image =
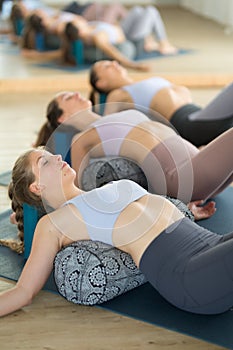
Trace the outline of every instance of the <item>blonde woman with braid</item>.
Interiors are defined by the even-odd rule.
[[[232,266],[233,262],[233,233],[222,236],[204,229],[188,219],[168,200],[164,197],[149,193],[134,182],[127,180],[116,181],[89,192],[84,192],[75,185],[76,173],[61,157],[42,150],[30,150],[19,158],[16,162],[12,173],[12,181],[9,189],[12,200],[18,208],[22,208],[22,204],[26,202],[31,205],[48,206],[52,207],[53,211],[43,216],[37,224],[34,235],[31,252],[18,281],[14,287],[0,294],[0,317],[9,314],[29,304],[44,285],[53,268],[54,259],[58,251],[63,247],[80,240],[97,240],[113,246],[131,255],[136,265],[145,276],[150,284],[160,293],[162,297],[174,306],[188,312],[200,314],[218,314],[229,310],[233,304]]]
[[[149,185],[149,192],[177,198],[186,203],[208,199],[215,196],[226,188],[233,180],[233,161],[231,154],[233,143],[233,132],[232,128],[221,135],[201,150],[198,149],[182,138],[169,126],[151,120],[139,111],[129,110],[103,117],[99,117],[91,111],[91,105],[89,101],[77,93],[65,92],[56,96],[61,106],[69,105],[69,111],[79,106],[80,112],[70,117],[69,113],[62,113],[60,109],[55,118],[59,123],[66,122],[77,128],[83,128],[86,121],[94,121],[86,130],[74,137],[71,147],[71,163],[77,174],[77,184],[81,184],[82,175],[89,163],[90,158],[110,156],[123,157],[133,161],[143,170]]]

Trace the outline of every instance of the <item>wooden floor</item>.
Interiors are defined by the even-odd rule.
[[[108,350],[113,348],[125,350],[150,349],[177,350],[188,349],[215,350],[223,348],[190,337],[129,318],[94,307],[83,307],[71,304],[59,296],[52,293],[42,291],[35,299],[33,304],[0,320],[0,342],[2,350],[43,350],[77,349],[84,350]],[[22,57],[8,55],[8,52],[1,52],[0,61],[0,173],[9,170],[20,153],[30,147],[36,136],[36,132],[45,119],[45,110],[48,102],[55,92],[64,89],[78,89],[87,95],[87,72],[80,74],[72,74],[52,70],[35,68],[31,62],[23,60]],[[169,36],[174,43],[181,47],[194,48],[197,52],[190,56],[170,57],[148,62],[152,69],[150,75],[155,74],[167,76],[177,82],[191,86],[194,101],[204,106],[220,89],[224,84],[232,81],[233,71],[232,61],[233,53],[232,36],[225,36],[224,28],[211,21],[206,21],[197,16],[176,8],[170,9],[165,9],[161,11],[167,25]],[[0,211],[4,210],[10,206],[6,194],[6,188],[0,187]],[[0,278],[0,291],[5,290],[11,286],[12,282]],[[143,78],[142,73],[132,73],[136,77]]]

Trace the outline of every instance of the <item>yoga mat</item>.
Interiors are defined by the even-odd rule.
[[[141,53],[137,56],[136,60],[156,59],[160,58],[171,57],[176,57],[181,55],[192,54],[196,51],[192,49],[184,49],[182,48],[178,50],[176,54],[172,54],[164,55],[159,52],[160,51],[146,52]]]
[[[51,69],[55,69],[70,72],[78,72],[91,69],[92,63],[84,63],[77,66],[71,66],[62,64],[58,61],[54,60],[55,61],[46,61],[48,62],[42,61],[44,62],[31,63],[32,66]],[[138,56],[135,60],[140,60],[155,59],[167,57],[175,57],[180,55],[191,54],[195,51],[191,49],[186,49],[180,48],[176,54],[167,55],[163,55],[158,51],[149,52],[144,52],[139,55]],[[2,52],[9,54],[15,55],[19,55],[20,54],[20,50],[18,46],[10,41],[8,37],[6,35],[2,35],[1,37],[0,35],[0,45]]]
[[[0,246],[0,277],[4,277],[12,280],[17,281],[20,275],[22,270],[25,263],[24,257],[12,251],[6,247]],[[17,238],[17,229],[16,225],[11,224],[9,218],[13,210],[9,209],[0,214],[0,239],[13,238]],[[45,285],[43,289],[51,291],[57,292],[57,290],[52,273]]]
[[[158,292],[147,283],[139,287],[100,306],[111,311],[146,322],[191,336],[198,338],[211,343],[231,349],[233,349],[233,309],[219,315],[198,315],[185,312],[174,307],[160,296]],[[217,212],[211,218],[197,222],[198,224],[214,232],[224,234],[233,231],[233,188],[229,187],[215,198]]]
[[[9,39],[8,35],[0,35],[0,49],[2,53],[14,55],[19,55],[20,53],[20,49],[17,44],[14,43]]]
[[[84,70],[90,69],[92,65],[92,63],[82,64],[78,66],[66,66],[54,61],[49,61],[51,62],[36,63],[35,65],[38,67],[53,69],[59,69],[64,71],[73,72],[78,72]],[[140,60],[155,59],[169,57],[175,57],[181,55],[189,54],[193,54],[194,50],[183,49],[179,49],[179,50],[176,54],[168,55],[163,55],[158,51],[151,52],[149,53],[145,52],[141,54],[135,59],[136,61]]]
[[[204,340],[211,343],[231,349],[233,349],[233,309],[219,315],[197,315],[182,311],[174,307],[163,299],[148,283],[143,285],[114,299],[99,306],[98,307],[146,322]],[[214,216],[206,220],[200,221],[199,224],[215,232],[223,234],[233,230],[233,218],[232,214],[233,202],[233,188],[229,187],[222,193],[215,198],[216,204],[218,210]],[[13,280],[17,280],[24,264],[24,258],[4,247],[0,247],[0,276],[8,278]],[[16,227],[10,224],[9,219],[10,210],[0,215],[0,238],[13,237],[16,233]],[[52,276],[51,275],[44,288],[53,292],[57,292]]]
[[[49,61],[51,62],[46,62],[33,64],[34,66],[43,68],[56,69],[69,72],[78,72],[90,69],[92,64],[86,63],[88,64],[83,64],[76,66],[72,66],[61,64],[55,61]]]

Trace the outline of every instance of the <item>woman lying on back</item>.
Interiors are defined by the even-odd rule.
[[[102,60],[98,62],[94,63],[90,71],[90,83],[93,89],[90,98],[93,104],[100,104],[97,94],[106,94],[106,101],[104,111],[105,115],[128,108],[142,109],[143,112],[151,114],[153,119],[153,111],[160,113],[165,118],[174,126],[181,136],[189,141],[198,147],[208,143],[225,131],[233,126],[233,82],[227,86],[209,103],[203,109],[194,103],[189,89],[184,86],[177,85],[159,76],[154,76],[138,81],[134,81],[129,74],[128,71],[115,61]]]
[[[231,155],[233,144],[233,128],[229,129],[200,150],[177,134],[175,130],[168,125],[150,119],[144,114],[136,110],[127,110],[102,117],[92,111],[90,100],[82,97],[80,93],[70,92],[62,92],[55,97],[48,107],[47,121],[43,126],[34,146],[45,145],[56,128],[64,123],[72,126],[79,130],[85,131],[76,135],[71,145],[72,166],[76,171],[80,181],[84,169],[89,163],[90,157],[118,156],[125,157],[133,161],[141,167],[147,178],[149,185],[149,192],[167,195],[181,200],[186,203],[192,201],[210,198],[225,189],[233,180],[233,159]]]
[[[140,62],[134,61],[127,57],[117,46],[126,42],[126,38],[120,26],[108,23],[95,21],[91,22],[86,21],[83,17],[71,13],[63,12],[59,12],[59,14],[54,16],[50,16],[42,10],[37,10],[27,18],[23,35],[22,42],[23,51],[22,52],[25,57],[34,58],[58,58],[62,59],[63,63],[75,64],[75,59],[71,52],[73,52],[72,43],[77,40],[80,39],[88,46],[99,48],[108,58],[117,60],[126,67],[138,70],[148,70],[148,66]],[[45,38],[52,35],[60,40],[60,44],[57,50],[43,51],[45,50],[38,51],[36,47],[36,41],[39,34],[43,34]],[[93,61],[95,61],[95,57],[93,57]]]
[[[15,287],[0,294],[0,316],[6,315],[31,303],[35,296],[43,286],[52,270],[53,262],[57,252],[63,247],[75,241],[88,239],[101,241],[114,246],[130,254],[136,264],[154,288],[169,302],[180,309],[194,313],[207,314],[217,314],[229,310],[233,304],[233,292],[231,267],[233,263],[233,234],[222,236],[204,229],[188,219],[169,201],[163,197],[149,193],[134,182],[127,180],[116,181],[89,192],[82,192],[74,183],[77,173],[58,155],[53,155],[43,150],[34,150],[26,153],[16,161],[12,174],[12,181],[9,188],[9,193],[15,207],[21,207],[25,202],[31,205],[48,205],[55,210],[41,218],[38,223],[35,232],[30,256]]]

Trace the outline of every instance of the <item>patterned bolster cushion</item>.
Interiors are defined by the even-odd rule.
[[[120,250],[102,242],[86,240],[75,242],[58,252],[54,261],[54,276],[57,287],[60,294],[69,301],[77,304],[90,305],[100,304],[124,293],[146,282],[145,276],[139,271],[130,255]]]
[[[144,188],[148,190],[148,185],[146,177],[144,173],[140,167],[134,162],[132,160],[120,157],[116,157],[111,159],[106,158],[93,161],[90,165],[86,167],[83,173],[81,186],[83,190],[88,191],[101,186],[111,181],[114,181],[122,179],[128,179],[134,181]]]

